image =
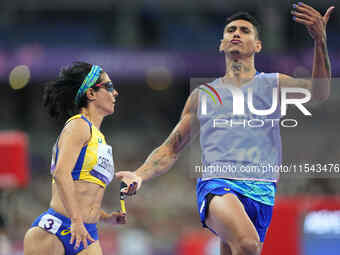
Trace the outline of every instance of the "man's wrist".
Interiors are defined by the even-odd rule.
[[[322,45],[326,43],[327,41],[327,37],[325,33],[324,35],[320,37],[315,39],[315,44],[319,46],[320,45]]]
[[[143,181],[144,181],[143,177],[139,170],[139,169],[135,171],[134,174],[139,177],[140,177],[140,180]]]

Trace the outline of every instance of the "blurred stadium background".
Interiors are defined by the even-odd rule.
[[[170,0],[157,1],[63,0],[55,1],[23,0],[0,1],[0,131],[22,131],[28,139],[28,168],[30,173],[29,182],[18,188],[4,188],[4,175],[0,175],[1,188],[0,255],[22,254],[22,237],[36,216],[48,207],[50,196],[49,160],[52,147],[63,125],[49,118],[42,106],[43,82],[55,78],[61,66],[79,60],[102,65],[117,86],[119,93],[117,112],[103,122],[103,131],[113,148],[116,170],[135,170],[156,146],[160,145],[177,122],[190,91],[190,77],[216,77],[224,75],[224,56],[217,51],[227,17],[240,9],[256,15],[263,27],[262,39],[264,44],[262,52],[256,56],[256,66],[259,71],[287,73],[297,77],[307,77],[311,75],[313,43],[304,26],[293,23],[290,13],[292,1],[246,0],[190,0],[186,1]],[[100,236],[104,254],[203,255],[218,254],[217,240],[207,231],[200,228],[195,197],[195,180],[188,172],[190,163],[187,156],[188,149],[172,170],[167,175],[144,184],[138,195],[128,200],[129,223],[125,226],[116,227],[100,224]],[[268,254],[331,255],[340,250],[340,203],[337,195],[340,190],[340,178],[300,178],[282,176],[278,188],[278,203],[264,253]],[[334,80],[330,100],[320,105],[310,105],[314,117],[308,119],[291,109],[289,117],[299,119],[299,127],[292,129],[282,129],[284,163],[340,163],[339,111],[340,90]],[[330,5],[336,6],[327,28],[329,53],[332,64],[333,77],[340,74],[340,38],[339,31],[340,19],[335,1],[309,0],[305,1],[324,14]],[[108,187],[103,207],[108,210],[119,210],[119,184],[115,182]],[[3,133],[0,140],[2,162],[6,161],[6,144],[13,138],[7,133]],[[7,165],[2,163],[1,171],[6,171]],[[16,171],[24,169],[17,166]]]

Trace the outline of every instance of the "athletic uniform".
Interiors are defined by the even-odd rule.
[[[114,175],[114,164],[112,156],[112,147],[106,144],[106,141],[104,136],[89,120],[82,115],[78,114],[70,118],[65,125],[67,125],[72,120],[81,118],[89,125],[91,132],[91,140],[82,148],[77,160],[74,168],[71,173],[74,181],[85,181],[97,184],[105,188],[112,180]],[[47,231],[57,236],[63,244],[65,249],[65,255],[73,255],[78,253],[84,249],[82,242],[78,249],[74,249],[74,244],[69,244],[71,236],[70,232],[71,220],[67,217],[57,212],[51,208],[43,213],[33,222],[32,227],[38,226]],[[57,141],[53,148],[51,167],[51,175],[55,171],[59,150]],[[84,224],[88,232],[94,240],[98,240],[98,233],[96,224],[85,224]],[[89,245],[93,242],[87,241]]]
[[[240,88],[236,88],[229,84],[223,83],[222,79],[217,79],[210,84],[202,85],[199,89],[199,98],[200,102],[197,115],[200,122],[200,141],[202,156],[202,177],[197,180],[197,198],[198,208],[202,225],[206,227],[205,220],[207,216],[210,200],[216,195],[222,196],[227,193],[233,193],[238,197],[258,232],[261,242],[264,241],[266,232],[271,220],[276,190],[276,185],[279,175],[277,168],[281,163],[281,141],[279,123],[281,117],[280,110],[280,105],[269,114],[264,115],[254,114],[250,110],[252,105],[248,105],[248,94],[252,88],[252,104],[256,110],[264,110],[271,109],[273,99],[278,90],[278,73],[257,73],[253,79]],[[234,105],[236,96],[241,91],[245,99]],[[244,115],[235,115],[236,108],[243,110]],[[213,100],[209,95],[219,99]],[[245,107],[240,108],[243,103]]]

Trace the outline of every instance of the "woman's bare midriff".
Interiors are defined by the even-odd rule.
[[[74,181],[75,193],[76,198],[78,205],[79,211],[82,217],[84,223],[95,223],[99,221],[102,200],[104,195],[104,188],[97,184],[92,183],[84,181]],[[61,198],[58,192],[56,183],[52,183],[52,198],[50,203],[50,207],[54,209],[57,212],[68,217],[69,217],[68,213],[63,205]]]

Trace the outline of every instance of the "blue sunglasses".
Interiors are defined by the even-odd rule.
[[[115,89],[113,84],[110,80],[109,82],[105,82],[105,83],[103,82],[96,84],[95,87],[100,87],[104,88],[109,92],[113,92],[114,88]]]

